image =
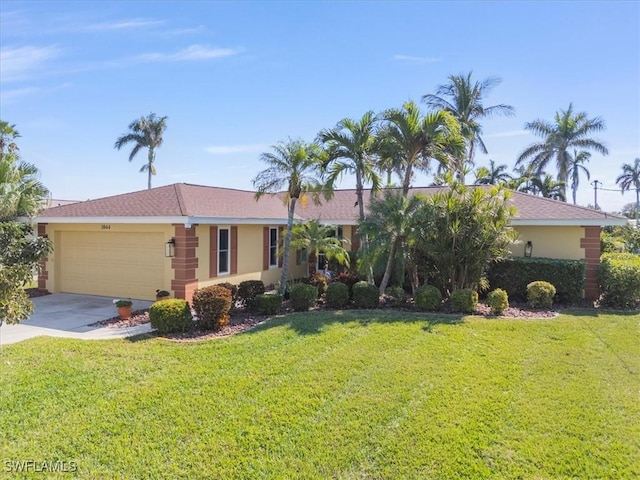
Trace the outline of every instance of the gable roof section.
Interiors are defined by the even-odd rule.
[[[256,202],[254,192],[181,183],[50,208],[35,220],[42,223],[160,223],[209,224],[224,223],[247,224],[287,224],[287,210],[283,194],[265,195]],[[627,219],[602,212],[520,192],[512,191],[510,202],[516,207],[517,213],[512,221],[512,225],[553,225],[600,226],[625,224]],[[296,220],[318,220],[323,223],[353,225],[357,224],[358,208],[354,189],[335,190],[333,198],[318,205],[310,201],[297,203]],[[410,192],[430,195],[447,187],[415,187]],[[364,191],[364,199],[367,206],[371,197],[370,191]]]

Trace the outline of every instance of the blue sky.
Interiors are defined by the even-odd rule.
[[[487,99],[485,105],[505,103],[516,107],[514,118],[498,117],[484,121],[484,138],[490,154],[476,156],[477,165],[487,164],[489,159],[512,166],[520,151],[537,139],[523,130],[524,123],[538,118],[552,120],[554,113],[573,102],[575,110],[604,118],[608,128],[598,136],[611,150],[607,158],[594,154],[589,165],[592,176],[612,190],[622,165],[640,156],[640,1],[542,2],[342,2],[74,1],[3,1],[0,5],[0,118],[18,126],[22,157],[40,167],[42,180],[56,198],[84,200],[146,188],[146,174],[138,173],[147,153],[128,163],[128,150],[116,151],[112,145],[134,119],[152,112],[169,118],[163,146],[157,151],[155,186],[180,182],[251,189],[251,181],[264,166],[258,157],[272,145],[289,137],[313,140],[320,129],[332,127],[343,117],[359,118],[367,110],[381,111],[433,92],[450,75],[473,71],[476,78],[499,76],[503,80]],[[632,193],[599,191],[599,205],[613,211],[634,200]],[[593,203],[593,188],[583,178],[577,201],[582,204]],[[430,176],[419,175],[413,184],[429,185]],[[353,188],[353,179],[344,178],[341,188]]]

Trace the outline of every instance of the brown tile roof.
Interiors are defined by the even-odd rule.
[[[45,209],[41,216],[45,219],[57,219],[75,217],[89,218],[94,217],[193,217],[221,219],[287,220],[287,208],[282,200],[283,195],[266,195],[256,202],[254,192],[181,183]],[[518,209],[513,224],[579,224],[583,222],[594,225],[624,223],[623,218],[562,202],[513,191],[510,201]],[[323,200],[319,206],[310,201],[297,203],[296,214],[297,219],[318,219],[326,223],[355,224],[358,216],[355,189],[335,190],[334,197],[329,201]],[[430,195],[445,187],[415,187],[410,192]],[[370,192],[365,190],[365,203],[369,204]]]

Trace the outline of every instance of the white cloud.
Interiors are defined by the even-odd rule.
[[[427,57],[413,56],[397,54],[393,56],[393,60],[415,63],[421,63],[426,64],[437,63],[442,61],[442,59],[434,57]]]
[[[164,24],[165,22],[161,20],[149,19],[124,19],[110,22],[96,23],[85,25],[76,29],[80,31],[89,31],[93,32],[100,31],[116,31],[128,29],[133,29],[144,28]]]
[[[264,151],[268,149],[269,147],[265,145],[251,144],[246,145],[217,146],[212,146],[205,148],[205,151],[212,154],[224,155],[244,153],[259,153]]]
[[[60,48],[54,45],[42,47],[34,46],[12,47],[4,47],[0,49],[0,65],[2,65],[0,72],[0,77],[2,81],[9,81],[22,79],[32,73],[48,61],[55,58],[59,57],[62,52]]]
[[[499,138],[512,137],[526,135],[530,133],[526,130],[515,130],[495,133],[493,134],[484,135],[485,138]]]
[[[148,61],[193,61],[208,60],[236,55],[242,51],[241,49],[225,48],[211,48],[196,44],[174,53],[154,53],[144,54],[137,57],[139,60]]]

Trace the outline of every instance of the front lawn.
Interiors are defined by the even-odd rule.
[[[602,314],[576,311],[546,320],[464,318],[383,312],[348,311],[293,314],[278,318],[254,330],[236,336],[204,342],[179,343],[157,338],[111,341],[83,341],[41,338],[1,348],[0,360],[0,476],[15,477],[15,461],[75,462],[78,469],[75,473],[56,473],[53,478],[242,478],[447,479],[458,478],[637,478],[640,474],[640,314]],[[28,473],[29,477],[44,478],[41,473]]]

